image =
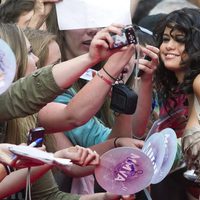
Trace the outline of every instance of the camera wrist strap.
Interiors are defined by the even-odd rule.
[[[27,175],[26,180],[26,187],[25,196],[25,200],[31,200],[31,185],[30,181],[31,171],[31,167],[28,167]]]

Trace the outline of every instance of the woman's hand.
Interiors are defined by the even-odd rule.
[[[41,161],[42,162],[38,161],[37,161],[33,159],[26,158],[22,156],[23,157],[19,156],[15,156],[13,162],[12,160],[11,166],[12,166],[19,169],[21,168],[25,168],[30,167],[42,165],[45,164]],[[44,145],[41,146],[43,147],[34,147],[32,148],[36,148],[43,151],[46,151],[46,146]],[[27,146],[27,144],[26,143],[22,143],[19,145]]]
[[[16,146],[16,145],[9,144],[5,143],[1,143],[3,144],[0,144],[0,162],[10,166],[12,165],[15,155],[10,151],[9,152],[9,147]]]
[[[78,146],[77,144],[75,147],[71,147],[58,151],[55,153],[54,154],[55,157],[60,158],[65,158],[70,159],[73,163],[81,166],[92,165],[98,165],[100,161],[100,157],[99,156],[96,152],[91,150],[91,149]]]
[[[144,143],[144,141],[136,139],[128,138],[126,138],[120,137],[116,139],[115,142],[116,147],[130,147],[137,148],[141,149],[143,147]]]
[[[121,50],[120,48],[118,49],[111,49],[113,45],[114,41],[110,33],[120,35],[122,34],[122,30],[123,26],[124,25],[114,24],[110,26],[102,29],[95,35],[91,43],[90,47],[89,54],[92,60],[96,61],[100,62],[99,61],[107,59],[112,54]]]
[[[141,48],[141,52],[142,54],[140,59],[139,57],[139,69],[143,71],[144,72],[141,77],[143,79],[148,78],[149,80],[149,76],[151,78],[159,63],[159,49],[156,47],[150,45],[146,45],[146,47],[139,47]],[[136,63],[136,60],[135,61]]]
[[[62,0],[35,0],[34,10],[34,14],[31,19],[28,25],[28,27],[37,29],[41,28],[41,27],[50,13],[52,9],[53,5],[53,3],[56,3]]]

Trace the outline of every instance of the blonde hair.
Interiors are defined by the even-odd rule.
[[[15,78],[15,80],[19,79],[19,78],[24,76],[26,71],[28,58],[28,54],[26,45],[24,33],[23,32],[17,25],[13,24],[8,24],[0,23],[0,38],[4,40],[4,41],[8,43],[15,55],[18,69]]]
[[[57,36],[57,40],[61,50],[62,60],[63,61],[65,61],[69,59],[66,57],[65,50],[64,50],[66,47],[66,41],[64,35],[64,31],[59,30],[55,6],[54,5],[52,11],[51,9],[51,13],[48,17],[46,22],[48,31],[56,35]],[[110,99],[108,96],[105,101],[98,113],[100,117],[99,117],[104,124],[106,126],[110,128],[113,126],[114,122],[114,117],[113,112],[110,108]],[[79,91],[87,82],[84,80],[79,79],[74,83],[72,87],[77,91]],[[94,69],[98,70],[102,67],[104,63],[103,62],[98,65]]]
[[[17,25],[13,24],[8,24],[0,23],[0,38],[4,40],[10,46],[14,53],[16,58],[17,66],[17,72],[15,77],[15,81],[22,77],[24,77],[27,68],[28,58],[28,54],[25,37],[23,32]],[[15,144],[19,144],[23,142],[26,142],[26,135],[30,128],[34,128],[36,124],[36,115],[32,115],[27,117],[14,119],[7,122],[6,135],[5,139],[6,141],[7,142]]]
[[[35,29],[27,28],[23,31],[30,42],[34,53],[39,59],[39,60],[37,63],[37,67],[40,68],[44,66],[45,66],[46,60],[48,56],[49,52],[49,45],[52,41],[56,41],[56,35],[53,34],[45,30],[41,30]],[[54,136],[50,134],[46,134],[48,135],[45,135],[45,144],[48,151],[55,151],[55,143]]]
[[[23,31],[30,42],[34,53],[39,59],[39,60],[37,63],[37,67],[40,68],[44,66],[45,66],[46,60],[48,56],[49,52],[49,45],[52,41],[56,41],[56,35],[53,34],[49,32],[44,30],[40,30],[36,29],[27,28]]]

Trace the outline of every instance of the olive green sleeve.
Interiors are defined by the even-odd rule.
[[[79,200],[81,196],[77,195],[63,192],[59,190],[52,173],[53,172],[49,171],[47,173],[43,175],[43,177],[38,180],[32,185],[31,189],[31,193],[32,199],[37,200]],[[67,182],[66,184],[68,184]]]
[[[0,121],[4,121],[15,118],[22,117],[38,112],[43,106],[52,101],[55,97],[63,92],[57,85],[54,79],[52,72],[52,66],[48,66],[37,70],[32,74],[26,77],[20,79],[13,83],[9,89],[0,96]]]

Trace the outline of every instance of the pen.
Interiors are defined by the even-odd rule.
[[[32,147],[35,147],[36,146],[43,141],[43,138],[39,138],[33,142],[28,146]]]

